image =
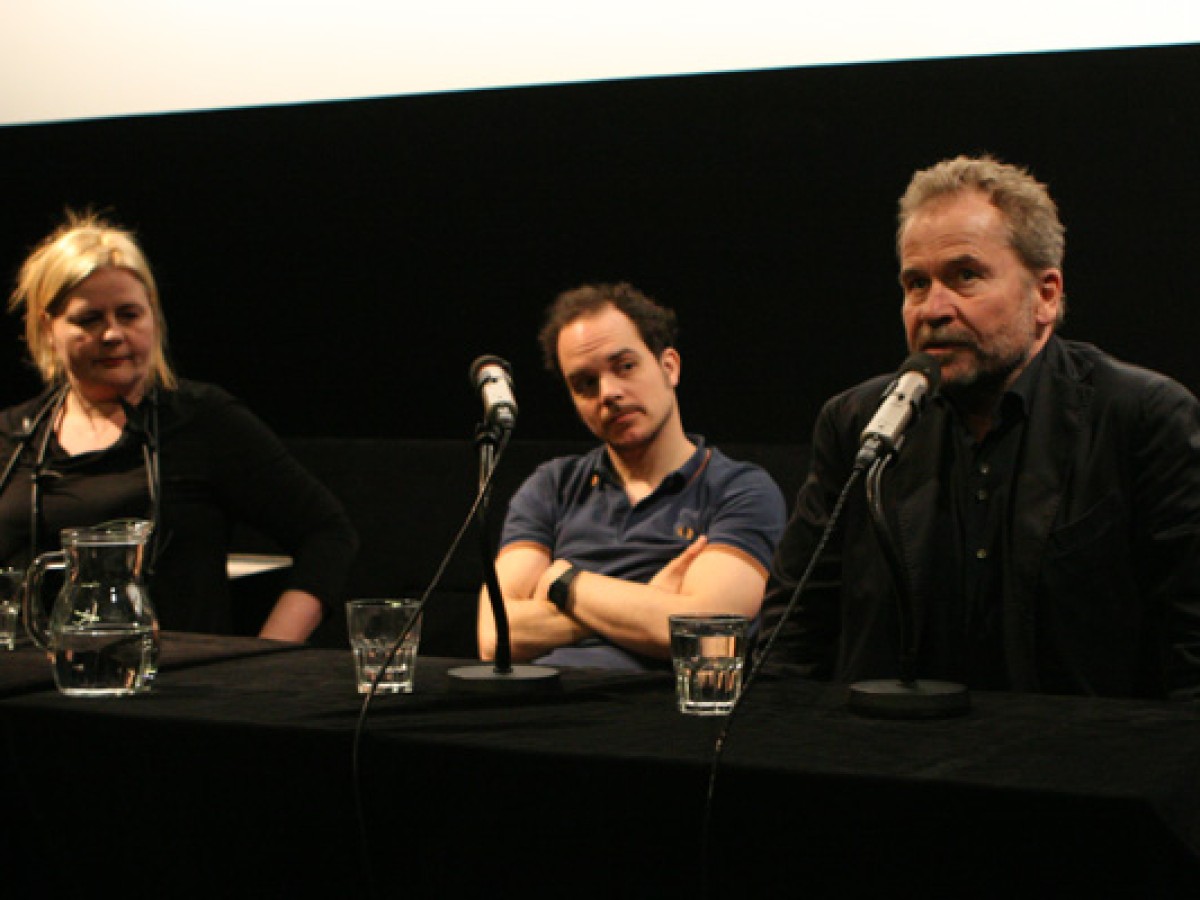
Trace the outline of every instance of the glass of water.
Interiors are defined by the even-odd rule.
[[[672,657],[676,680],[676,691],[679,711],[693,715],[725,715],[731,711],[741,689],[746,656],[749,622],[748,617],[732,614],[676,614],[669,617]]]
[[[374,685],[377,693],[411,693],[413,689],[416,659],[420,636],[420,602],[415,599],[355,599],[346,604],[349,640],[354,656],[358,693],[369,693]],[[403,643],[397,646],[403,634]]]
[[[20,592],[25,576],[24,569],[4,567],[0,569],[0,648],[10,650],[15,649],[20,623]]]

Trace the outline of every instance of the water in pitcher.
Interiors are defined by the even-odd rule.
[[[56,637],[53,653],[55,682],[62,693],[75,696],[123,696],[144,690],[154,662],[156,644],[152,627],[119,624],[63,628]]]

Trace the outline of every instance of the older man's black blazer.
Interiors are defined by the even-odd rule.
[[[1200,693],[1200,405],[1190,391],[1163,375],[1119,362],[1091,345],[1050,338],[1033,392],[1004,536],[993,560],[1001,567],[1004,663],[1013,690],[1112,696],[1193,697]],[[861,483],[849,493],[839,524],[772,648],[768,663],[793,663],[809,676],[847,682],[898,675],[898,624],[892,574],[872,527]],[[928,552],[937,540],[935,505],[946,500],[937,477],[948,433],[945,406],[933,403],[909,433],[883,482],[889,527],[913,597],[920,678],[956,678],[954,636],[935,626],[929,607],[953,593]],[[810,471],[778,549],[765,605],[763,636],[768,637],[783,616],[852,468],[862,430],[875,411],[891,376],[871,380],[826,402],[815,429]]]

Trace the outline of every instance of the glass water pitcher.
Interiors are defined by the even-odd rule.
[[[62,550],[40,554],[28,568],[24,587],[25,623],[31,638],[51,657],[54,679],[60,693],[86,697],[124,696],[149,690],[156,673],[160,641],[157,618],[146,586],[142,582],[142,569],[153,524],[145,520],[129,519],[109,522],[93,527],[62,529],[61,536]],[[47,617],[41,599],[45,573],[51,570],[63,570],[65,579]]]

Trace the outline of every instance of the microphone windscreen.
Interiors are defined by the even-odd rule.
[[[480,380],[479,376],[482,370],[488,366],[494,365],[499,367],[511,378],[511,367],[505,360],[495,355],[486,354],[478,357],[471,364],[469,370],[469,379],[472,387],[478,388]]]
[[[897,374],[898,376],[910,372],[920,372],[929,380],[929,389],[928,393],[932,394],[937,391],[940,384],[941,373],[940,364],[937,359],[928,353],[920,352],[911,355],[904,361]]]

